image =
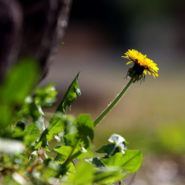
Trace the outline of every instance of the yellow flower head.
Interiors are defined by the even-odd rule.
[[[156,63],[152,62],[154,61],[150,59],[145,55],[144,55],[136,50],[132,49],[133,50],[129,50],[124,54],[126,55],[121,57],[131,60],[128,63],[127,61],[127,65],[133,62],[134,62],[134,66],[128,70],[127,76],[131,76],[129,77],[134,78],[134,81],[132,82],[135,82],[143,79],[144,80],[147,73],[150,75],[152,74],[154,78],[157,77],[158,77],[158,72],[159,68],[158,68]]]

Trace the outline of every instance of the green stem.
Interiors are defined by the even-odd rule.
[[[76,142],[73,147],[69,155],[64,164],[68,164],[71,160],[72,155],[80,139],[79,137],[76,141]]]
[[[134,78],[131,78],[129,82],[127,84],[116,97],[108,106],[99,116],[94,122],[94,126],[95,126],[108,114],[111,110],[118,102],[124,94],[131,84],[133,82]]]

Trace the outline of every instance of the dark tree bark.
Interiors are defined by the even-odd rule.
[[[25,57],[35,57],[39,64],[41,72],[41,78],[43,78],[47,72],[49,63],[51,61],[57,47],[59,43],[63,37],[66,26],[67,28],[71,0],[0,0],[0,82],[2,81],[4,76],[9,68],[16,62]]]

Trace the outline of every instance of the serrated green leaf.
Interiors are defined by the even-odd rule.
[[[40,134],[39,129],[36,124],[31,124],[29,125],[28,125],[24,131],[24,143],[27,145],[29,145],[37,140],[39,135]]]
[[[124,155],[121,153],[116,153],[115,155],[108,158],[102,158],[101,161],[104,165],[108,167],[111,166],[120,167],[124,169],[127,173],[134,173],[138,170],[142,163],[143,158],[140,150],[125,150],[125,154]]]
[[[73,80],[64,96],[54,114],[49,123],[49,127],[43,132],[39,141],[36,147],[37,148],[42,146],[43,147],[47,147],[47,140],[50,140],[53,136],[53,135],[58,133],[62,131],[64,127],[64,124],[63,115],[66,113],[67,107],[70,107],[72,102],[77,98],[77,95],[80,95],[80,90],[78,84],[78,79],[79,73],[78,73],[74,80]]]
[[[68,88],[65,94],[58,107],[56,111],[57,112],[59,112],[65,114],[68,106],[69,107],[70,107],[72,103],[72,102],[76,100],[77,96],[81,95],[81,93],[80,89],[78,85],[78,82],[79,72]],[[51,120],[52,122],[52,119]]]

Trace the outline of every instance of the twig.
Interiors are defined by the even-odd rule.
[[[134,181],[136,174],[135,172],[133,175],[133,176],[128,184],[129,185],[131,185]]]

